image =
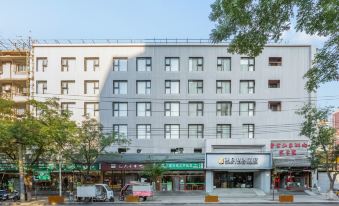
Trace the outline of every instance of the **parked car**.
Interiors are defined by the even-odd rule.
[[[9,198],[9,196],[6,190],[0,190],[0,200],[2,201],[10,199]]]
[[[124,200],[126,196],[130,195],[137,196],[144,201],[148,200],[147,199],[147,197],[152,197],[153,195],[153,191],[152,187],[149,183],[135,182],[134,181],[127,184],[121,189],[119,196],[119,200],[123,201]]]

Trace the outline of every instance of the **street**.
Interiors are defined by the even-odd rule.
[[[248,204],[244,204],[224,203],[210,203],[206,204],[200,203],[139,203],[140,205],[145,206],[155,206],[164,205],[168,206],[172,205],[176,206],[183,205],[201,206],[205,205],[212,206],[229,205],[244,206],[248,206]],[[335,205],[339,204],[334,202],[332,203],[316,203],[298,204],[300,203],[292,204],[286,204],[272,203],[252,204],[250,204],[254,206],[269,205],[275,205],[279,204],[279,206],[295,206],[293,205],[302,206],[312,206],[331,205]],[[85,204],[86,206],[93,205],[103,205],[128,206],[134,206],[137,204],[135,203],[129,203],[131,204],[123,203],[95,203],[91,204]],[[84,205],[82,204],[71,204],[74,205]]]

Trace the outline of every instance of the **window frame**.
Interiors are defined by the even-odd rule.
[[[113,57],[113,68],[112,68],[114,72],[127,72],[128,70],[128,58],[126,57]],[[120,65],[120,61],[121,61],[124,60],[126,61],[126,70],[121,70],[120,67],[121,69]],[[118,63],[117,65],[116,63],[116,59]],[[116,69],[117,68],[119,69]]]
[[[282,66],[282,59],[283,61],[282,57],[268,57],[268,66]],[[280,62],[279,60],[280,58]]]
[[[151,139],[151,124],[137,124],[136,127],[136,136],[138,140],[147,140]],[[145,130],[144,128],[145,133],[144,133],[145,138],[141,138],[138,136],[142,136],[139,133],[139,127],[142,127],[140,126],[145,126]]]
[[[246,135],[246,138],[249,139],[254,139],[255,137],[255,125],[253,124],[243,124],[243,128],[244,136]],[[245,129],[244,126],[245,127],[247,127],[246,131]]]
[[[242,71],[254,72],[255,70],[255,58],[253,57],[241,57],[240,59],[240,64],[241,70]],[[247,68],[245,71],[244,67],[244,64],[241,63],[242,61],[243,60],[247,60]],[[253,63],[251,63],[251,60],[253,60]],[[252,68],[252,70],[249,69]]]
[[[125,102],[116,101],[112,102],[112,116],[115,117],[127,117],[128,115],[128,102]],[[122,111],[120,108],[120,104],[121,106],[122,104],[126,104],[126,111]],[[121,114],[122,112],[126,112],[126,115],[122,116]],[[117,110],[115,109],[115,105],[118,105],[118,109]],[[115,112],[117,112],[118,115],[115,115]]]
[[[217,71],[220,72],[225,72],[232,71],[232,66],[231,64],[232,60],[231,62],[231,57],[217,57]],[[224,62],[222,62],[226,60],[229,60],[229,70],[224,70]],[[221,62],[222,63],[219,63],[219,59]],[[220,69],[221,68],[223,69]]]
[[[39,62],[42,61],[42,72],[45,72],[45,68],[49,67],[48,66],[48,58],[46,57],[37,57],[36,60],[37,63],[36,68],[36,72],[39,72]]]
[[[201,139],[199,138],[203,139],[204,137],[204,124],[188,124],[188,138],[191,139]],[[192,131],[191,127],[196,128],[195,133],[191,134],[192,132]],[[193,134],[197,134],[193,136],[192,136]]]
[[[165,80],[165,94],[180,94],[180,80]],[[178,93],[176,93],[172,92],[172,83],[178,83]],[[168,90],[169,92],[169,93],[167,92]]]
[[[268,107],[269,111],[274,112],[281,112],[282,110],[282,102],[280,101],[268,101]],[[272,109],[272,105],[275,109],[276,106],[276,110],[274,109]]]
[[[255,80],[240,80],[240,84],[239,91],[240,94],[255,94]],[[241,88],[242,83],[247,83],[247,91],[246,93],[242,92],[242,86]],[[253,84],[251,87],[250,84],[253,83]],[[251,91],[253,92],[250,92]]]
[[[180,139],[180,124],[165,124],[164,127],[164,138],[167,139]],[[174,130],[172,132],[172,127],[175,127],[173,126],[177,127],[178,131],[177,130],[178,135],[178,138],[173,138],[171,137],[175,135],[171,133],[173,132],[177,132]],[[169,134],[169,138],[167,138],[167,134]],[[169,126],[169,130],[168,128]]]
[[[231,137],[232,132],[232,128],[231,124],[217,124],[216,131],[216,138],[219,139],[217,138],[224,139],[230,139]],[[223,132],[225,128],[222,127],[229,127],[226,129],[229,129],[229,133],[225,135]]]
[[[165,68],[165,72],[179,72],[180,70],[180,58],[178,57],[165,57],[165,64],[164,62]],[[172,60],[177,60],[178,62],[178,66],[177,70],[173,70],[172,67]],[[167,61],[168,59],[168,63]]]
[[[256,102],[254,101],[240,101],[239,104],[239,116],[255,116],[256,104]],[[242,107],[240,106],[244,104],[247,104],[247,111],[242,111],[241,109]],[[252,109],[250,105],[253,105],[253,107]],[[246,115],[243,114],[247,113],[246,114]]]
[[[188,116],[197,117],[204,116],[204,102],[202,101],[189,101],[188,104]],[[190,106],[192,105],[196,105],[195,108],[196,108],[194,112],[196,114],[194,115],[193,115],[189,112],[191,111]],[[201,111],[201,115],[199,115],[200,113]]]
[[[128,80],[113,80],[113,94],[116,95],[127,95],[128,93]],[[121,93],[120,88],[121,90],[121,83],[126,83],[126,93]],[[117,87],[115,84],[116,82],[118,85]],[[119,92],[116,92],[116,88],[117,90]]]
[[[180,101],[165,101],[164,104],[164,116],[169,117],[176,117],[180,116]],[[176,113],[176,111],[172,111],[172,104],[178,104],[178,109],[177,114],[179,115],[172,115],[172,113]],[[165,106],[169,105],[169,108],[168,108]],[[167,112],[169,112],[169,115],[167,115]]]
[[[148,117],[152,116],[152,102],[136,102],[136,116],[139,117]],[[144,114],[142,115],[138,115],[140,114],[138,113],[142,111],[139,111],[139,105],[141,105],[143,104],[145,105]]]
[[[46,94],[47,88],[47,80],[37,80],[36,83],[37,87],[36,85],[36,94]],[[39,84],[43,84],[42,91],[42,93],[37,92],[39,91]]]
[[[231,94],[231,80],[216,80],[216,94]],[[223,89],[223,85],[222,84],[224,83],[228,83],[229,85],[229,91],[223,92],[222,93]],[[218,87],[218,83],[221,83],[220,87],[219,85]],[[220,91],[222,92],[217,92]]]
[[[217,101],[216,104],[216,116],[220,117],[227,116],[232,116],[232,102],[230,101]],[[226,106],[228,105],[229,110],[223,113],[222,108],[223,110],[223,104],[227,105]],[[226,115],[224,115],[222,114],[226,114]],[[228,114],[229,112],[229,115],[227,115]]]
[[[189,72],[200,72],[204,71],[204,58],[202,57],[189,57]],[[196,67],[194,70],[193,65],[193,61],[197,61],[196,66]],[[201,60],[201,63],[199,63],[199,60]]]
[[[88,93],[88,85],[86,84],[90,84],[93,83],[93,94],[95,95],[100,93],[100,87],[99,80],[84,80],[84,94],[87,95]],[[96,92],[97,90],[97,94]]]
[[[69,72],[70,70],[69,65],[70,67],[69,62],[71,60],[76,61],[76,57],[61,57],[61,65],[60,63],[61,67],[61,72]],[[66,64],[64,64],[64,61],[66,61]]]
[[[188,94],[203,94],[204,86],[203,80],[188,80]],[[195,90],[195,93],[192,93],[192,91],[190,91],[190,83],[196,83],[196,86],[194,90]],[[202,83],[201,84],[201,85],[198,84]],[[202,90],[201,91],[201,92],[198,91]]]
[[[100,110],[99,106],[99,102],[84,102],[84,116],[87,116],[88,112],[87,114],[88,107],[87,109],[87,105],[91,105],[91,104],[95,105],[93,111],[94,112],[93,117],[96,117],[98,116],[95,114],[99,114]],[[92,117],[93,116],[88,115],[88,117]]]
[[[136,71],[139,72],[151,72],[152,70],[152,57],[137,57],[136,60]],[[139,69],[139,61],[141,60],[145,60],[145,70],[143,71]]]
[[[99,71],[100,62],[100,58],[98,57],[84,57],[84,71],[87,72],[88,70],[88,62],[86,61],[92,60],[94,61],[93,66],[93,72]]]
[[[136,80],[136,94],[139,95],[151,95],[152,92],[151,91],[152,83],[151,85],[151,80]],[[139,93],[138,84],[144,82],[145,84],[145,93]],[[149,93],[147,93],[147,92],[149,88]],[[148,84],[149,82],[149,86]]]

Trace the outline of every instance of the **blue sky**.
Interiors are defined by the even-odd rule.
[[[133,39],[156,38],[208,38],[211,30],[215,24],[209,21],[208,16],[211,11],[210,5],[214,0],[0,0],[0,4],[2,8],[0,15],[0,39],[9,38],[26,37],[30,35],[36,39],[109,39],[131,38]],[[318,92],[320,106],[328,105],[339,106],[339,82],[334,82],[322,86]],[[311,44],[319,48],[323,43],[325,39],[317,36],[309,36],[304,33],[298,33],[291,31],[284,33],[283,38],[284,42],[289,43]],[[327,98],[323,96],[332,96]]]

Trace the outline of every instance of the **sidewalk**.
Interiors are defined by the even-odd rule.
[[[157,205],[160,204],[171,204],[204,203],[204,194],[200,193],[190,193],[187,192],[183,193],[160,193],[149,199],[145,202],[140,202],[140,205],[144,203]],[[239,204],[243,203],[248,204],[272,204],[279,203],[279,196],[275,195],[274,201],[272,198],[272,195],[264,195],[266,196],[248,197],[219,197],[219,203]],[[294,203],[297,204],[317,203],[332,204],[339,205],[339,201],[326,200],[326,196],[322,195],[315,195],[299,194],[294,196]],[[43,196],[39,196],[37,201],[33,201],[24,203],[16,202],[2,202],[2,205],[7,206],[13,206],[18,205],[31,206],[48,205],[47,197]],[[70,205],[78,205],[85,204],[87,203],[75,202],[68,202],[67,197],[65,200],[65,204]],[[118,197],[115,197],[116,202],[114,203],[124,204],[125,202],[118,201]],[[97,202],[98,206],[103,203]]]

